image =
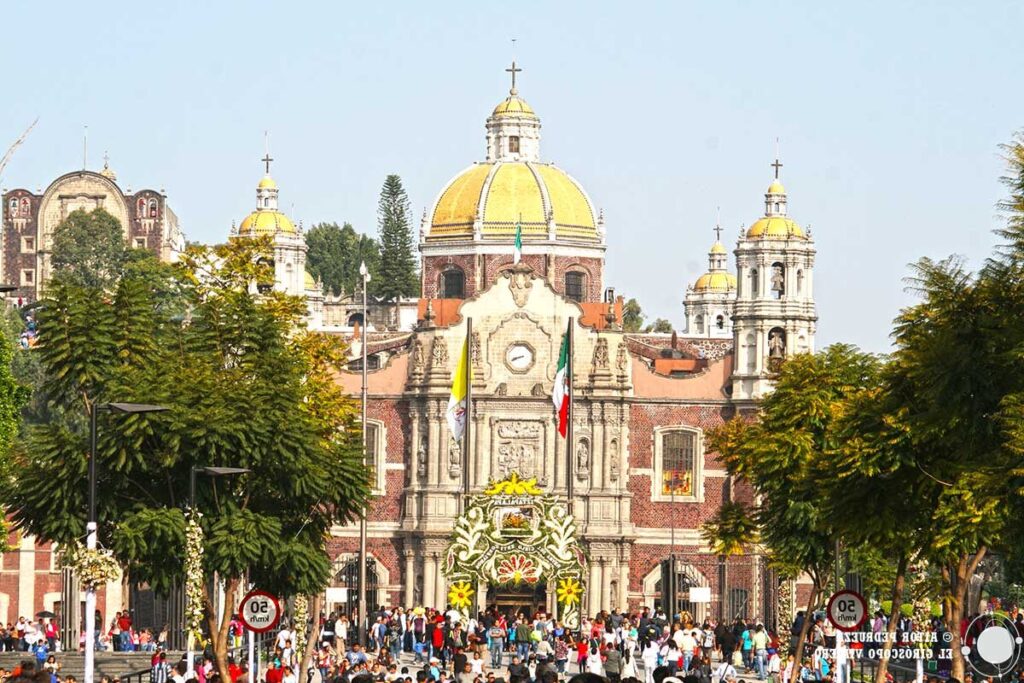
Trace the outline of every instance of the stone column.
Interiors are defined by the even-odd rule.
[[[473,435],[475,443],[472,458],[475,469],[475,479],[471,481],[471,489],[478,487],[485,487],[491,476],[491,463],[490,450],[486,445],[489,434],[489,428],[487,428],[487,422],[481,414],[482,410],[473,413]],[[476,406],[482,408],[481,402],[477,401]]]
[[[404,586],[404,604],[409,607],[412,607],[414,602],[415,570],[415,553],[412,548],[408,547],[404,550],[404,555],[405,563],[403,580]]]
[[[590,576],[588,582],[587,591],[589,608],[588,612],[591,617],[601,610],[600,604],[600,595],[601,575],[599,561],[593,555],[593,546],[591,552]]]
[[[618,597],[620,610],[626,611],[628,606],[628,596],[630,573],[629,555],[624,553],[619,562],[619,595]]]
[[[435,487],[439,485],[440,481],[439,477],[442,457],[440,448],[441,432],[439,421],[439,410],[435,404],[435,400],[429,398],[428,411],[428,437],[427,470],[428,485]]]
[[[436,552],[432,554],[432,560],[435,567],[436,584],[435,587],[435,597],[434,601],[435,605],[438,609],[443,609],[447,601],[447,579],[441,571],[441,555]]]
[[[609,560],[602,558],[601,563],[601,600],[602,606],[610,611],[613,606],[611,596],[611,588],[610,584],[612,579],[612,572]]]
[[[418,469],[419,464],[418,458],[420,443],[420,416],[418,411],[413,407],[410,411],[410,431],[409,458],[406,464],[409,473],[408,482],[411,487],[417,487],[423,484],[419,476]]]
[[[436,569],[437,565],[436,559],[431,552],[424,556],[423,589],[422,593],[423,597],[424,607],[428,607],[443,608],[443,605],[439,606],[432,603],[434,598],[437,579]]]

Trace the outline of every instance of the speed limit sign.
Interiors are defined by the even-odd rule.
[[[833,594],[827,605],[827,619],[838,629],[845,632],[855,631],[863,624],[867,617],[867,606],[863,596],[853,590],[840,590]]]
[[[240,619],[245,627],[254,632],[261,633],[271,630],[277,625],[281,615],[280,605],[276,597],[266,592],[258,590],[253,590],[244,597],[240,604]]]

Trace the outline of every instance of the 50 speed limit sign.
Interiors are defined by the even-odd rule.
[[[827,605],[827,619],[838,629],[845,632],[855,631],[863,624],[867,617],[867,606],[863,596],[853,590],[840,590],[833,594]]]
[[[244,626],[253,632],[260,633],[271,630],[278,624],[281,614],[280,604],[274,596],[264,591],[253,590],[244,597],[240,604],[240,618]]]

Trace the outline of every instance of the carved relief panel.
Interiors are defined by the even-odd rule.
[[[523,478],[536,477],[541,484],[546,484],[545,460],[543,456],[544,450],[544,431],[542,423],[538,420],[501,420],[494,423],[493,440],[494,445],[493,456],[492,479],[504,479],[514,472]]]

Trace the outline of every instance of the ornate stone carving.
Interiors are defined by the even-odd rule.
[[[533,385],[531,391],[531,395],[535,397],[544,397],[548,396],[550,392],[546,391],[542,383],[538,382]]]
[[[503,382],[498,384],[494,391],[495,396],[507,396],[508,390],[507,384]]]
[[[613,438],[609,444],[610,481],[614,482],[617,481],[619,477],[620,462],[619,453],[619,444],[618,440]]]
[[[432,341],[431,354],[431,361],[432,369],[445,369],[448,363],[448,350],[446,340],[440,336],[435,336]]]
[[[540,437],[541,431],[539,422],[529,421],[500,422],[497,430],[500,438],[526,438],[535,439]]]
[[[420,478],[425,477],[427,473],[428,447],[427,438],[427,433],[423,430],[419,435],[417,453],[417,473]]]
[[[582,438],[578,441],[575,453],[575,470],[578,478],[582,480],[589,476],[590,468],[590,446],[588,438]]]
[[[481,354],[481,340],[478,332],[474,331],[471,340],[471,361],[474,367],[479,367],[482,359]]]
[[[499,478],[505,478],[515,473],[524,478],[532,478],[536,476],[536,449],[534,444],[529,443],[508,442],[499,444],[496,464],[497,473]]]
[[[627,345],[625,341],[621,341],[617,348],[616,359],[616,367],[620,374],[624,374],[627,372],[629,364],[628,357]]]
[[[593,366],[595,370],[607,370],[609,367],[609,355],[607,338],[599,338],[596,343],[593,355]]]
[[[507,271],[507,276],[509,279],[509,287],[515,303],[519,308],[524,307],[528,299],[532,284],[531,268],[522,264],[520,264]]]

